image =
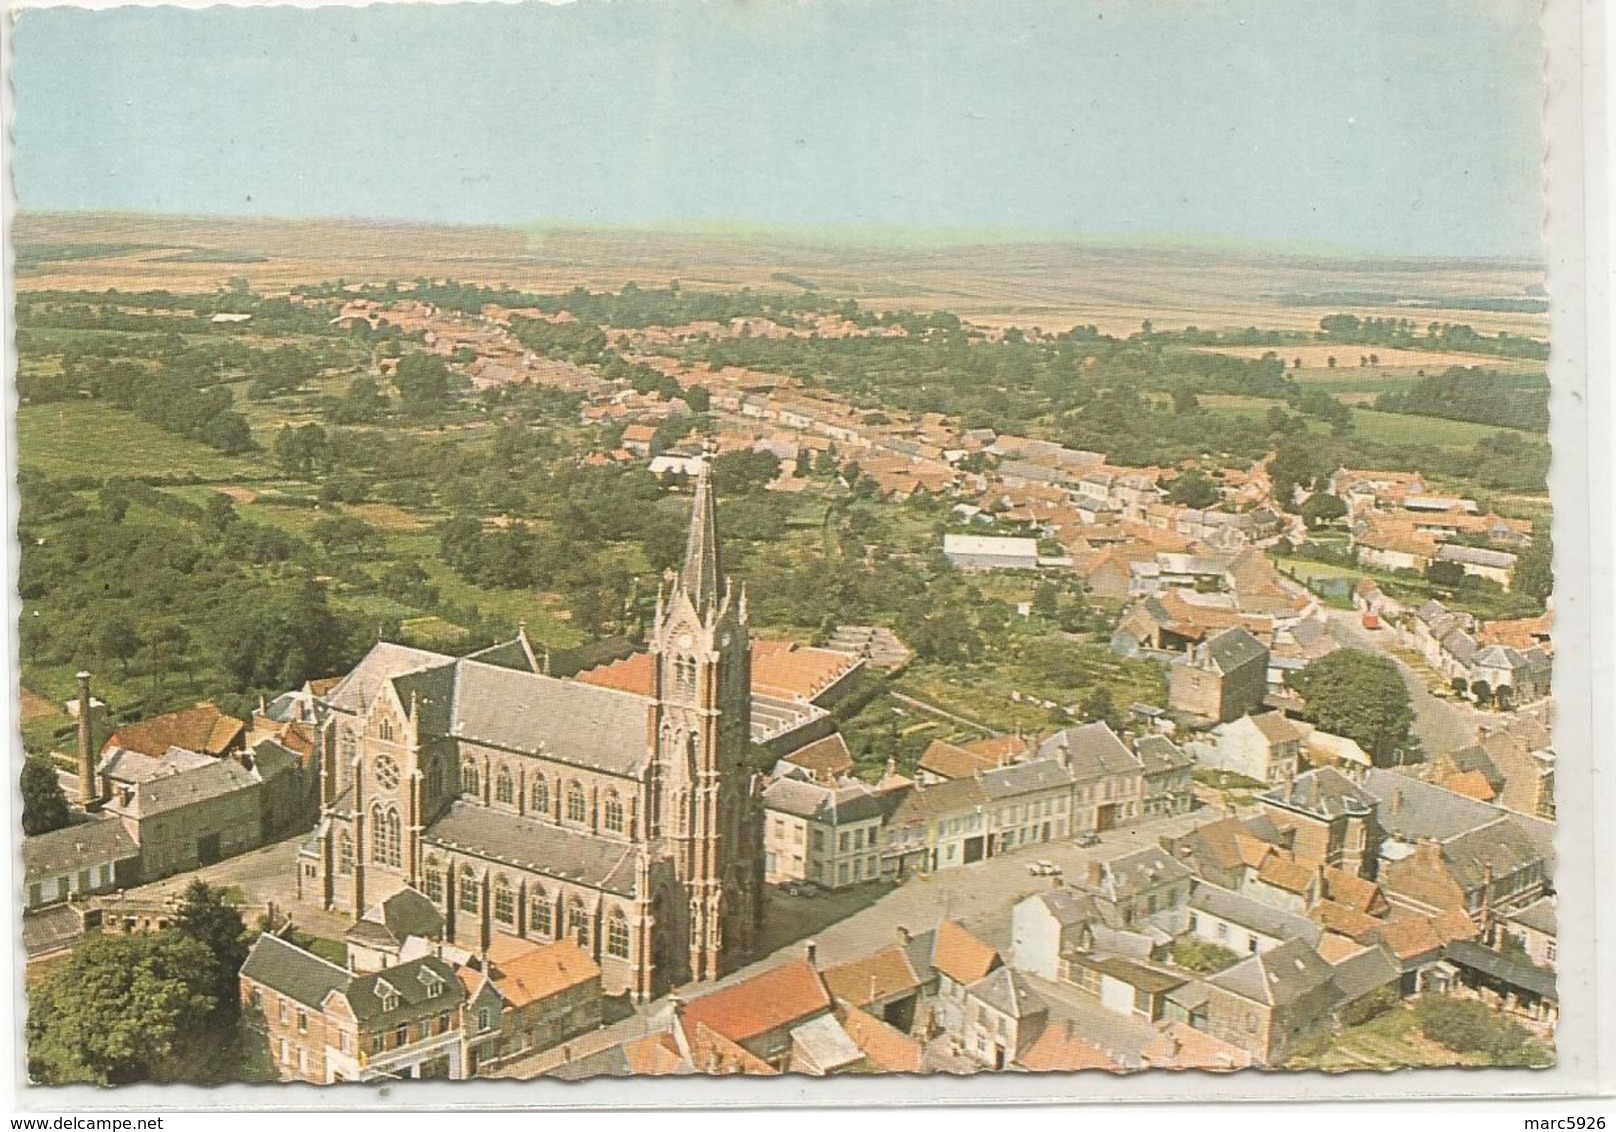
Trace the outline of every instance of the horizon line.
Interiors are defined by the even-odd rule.
[[[264,224],[358,224],[366,227],[450,231],[506,232],[525,236],[530,243],[551,235],[626,235],[679,237],[756,242],[769,241],[852,250],[930,249],[1064,245],[1101,250],[1227,254],[1298,260],[1349,261],[1359,263],[1468,264],[1547,269],[1547,257],[1523,252],[1479,254],[1411,254],[1305,241],[1272,241],[1203,233],[1160,232],[1128,235],[1033,227],[1020,228],[995,225],[815,224],[704,219],[608,222],[541,217],[524,221],[463,221],[354,214],[297,215],[264,213],[161,211],[110,208],[30,208],[18,206],[12,219],[95,218],[159,221]],[[14,233],[12,244],[22,246]]]

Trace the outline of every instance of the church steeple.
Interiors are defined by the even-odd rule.
[[[677,588],[688,596],[700,617],[704,620],[719,606],[722,596],[721,586],[723,578],[719,549],[715,504],[708,465],[704,462],[697,472],[694,502],[682,570],[679,575]]]

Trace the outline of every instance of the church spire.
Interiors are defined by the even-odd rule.
[[[677,585],[690,599],[698,614],[705,619],[720,603],[720,582],[723,576],[720,560],[715,504],[710,481],[709,466],[703,462],[697,473],[694,501],[683,566]]]

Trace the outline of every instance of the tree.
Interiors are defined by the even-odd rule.
[[[393,382],[400,392],[401,405],[405,413],[416,416],[429,415],[446,407],[451,401],[454,390],[460,383],[440,356],[420,353],[412,353],[400,358]]]
[[[771,452],[745,450],[718,455],[712,462],[712,487],[722,496],[749,494],[760,490],[780,475],[780,459]]]
[[[199,880],[194,880],[185,890],[173,922],[176,933],[206,946],[214,961],[215,980],[213,990],[216,1017],[232,1020],[239,1012],[240,1002],[239,973],[250,947],[246,926],[238,910],[225,903],[222,892]]]
[[[203,522],[210,528],[217,532],[225,532],[238,518],[232,498],[221,492],[214,492],[208,498],[204,506]]]
[[[21,791],[23,799],[22,826],[26,836],[35,836],[68,826],[71,818],[68,800],[53,765],[48,758],[35,756],[25,759],[21,774]]]
[[[1060,594],[1058,587],[1052,582],[1046,581],[1038,584],[1034,591],[1030,604],[1032,612],[1041,617],[1054,619],[1059,616]]]
[[[205,945],[171,930],[149,934],[99,933],[86,936],[67,961],[31,991],[26,1033],[30,1078],[47,1084],[88,1083],[103,1085],[195,1079],[211,1060],[206,1054],[218,1043],[209,1023],[215,1007],[216,960]]]
[[[1407,742],[1414,715],[1409,694],[1397,663],[1388,657],[1345,647],[1309,663],[1304,669],[1290,674],[1286,681],[1306,700],[1303,718],[1326,732],[1351,738],[1367,751],[1377,766],[1393,765],[1397,751]]]
[[[1311,530],[1347,516],[1347,505],[1338,497],[1327,492],[1317,491],[1310,495],[1300,508],[1300,515]]]
[[[1081,704],[1081,714],[1091,721],[1104,722],[1114,724],[1116,720],[1116,711],[1112,695],[1106,686],[1098,685],[1090,691]]]
[[[1464,569],[1460,563],[1442,560],[1432,560],[1425,570],[1425,578],[1432,586],[1451,591],[1463,585],[1465,577]]]
[[[1536,534],[1531,543],[1520,551],[1517,559],[1513,583],[1515,590],[1542,604],[1549,596],[1553,588],[1553,546],[1550,532],[1545,529]]]
[[[1194,509],[1202,509],[1213,506],[1221,497],[1221,493],[1216,483],[1202,472],[1195,470],[1180,476],[1174,483],[1169,493],[1169,498],[1172,502]]]
[[[1484,680],[1474,680],[1470,686],[1471,692],[1479,706],[1486,707],[1491,705],[1493,697],[1493,691],[1488,681]]]
[[[128,619],[120,614],[114,613],[106,617],[97,629],[94,642],[95,653],[100,657],[118,662],[122,671],[127,674],[129,661],[137,655],[142,645],[140,637]]]

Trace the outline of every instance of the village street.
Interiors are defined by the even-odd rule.
[[[817,962],[824,967],[839,964],[898,941],[899,927],[917,934],[935,927],[942,918],[956,919],[985,942],[1005,952],[1011,941],[1010,912],[1017,902],[1055,883],[1051,878],[1030,875],[1027,865],[1045,859],[1061,866],[1066,881],[1075,882],[1086,876],[1090,861],[1110,860],[1222,816],[1204,809],[1189,814],[1162,818],[1105,834],[1101,844],[1087,850],[1069,842],[1038,845],[973,864],[914,878],[898,886],[878,883],[809,898],[789,896],[773,887],[767,892],[764,930],[765,955],[718,982],[679,988],[686,998],[710,992],[804,953],[809,940],[815,944]],[[652,1004],[595,1033],[576,1037],[565,1046],[503,1064],[492,1075],[526,1079],[646,1032],[648,1016],[666,1007],[665,1001]],[[1084,1032],[1119,1052],[1135,1052],[1151,1039],[1151,1028],[1109,1013],[1069,988],[1039,985],[1050,994],[1053,1018],[1078,1018]]]
[[[1459,749],[1473,742],[1480,724],[1489,717],[1469,705],[1438,698],[1430,693],[1426,676],[1392,654],[1390,650],[1396,639],[1394,632],[1385,628],[1374,631],[1363,629],[1359,613],[1347,611],[1327,611],[1332,634],[1342,646],[1389,655],[1398,666],[1409,692],[1416,718],[1412,731],[1420,741],[1427,760]]]

